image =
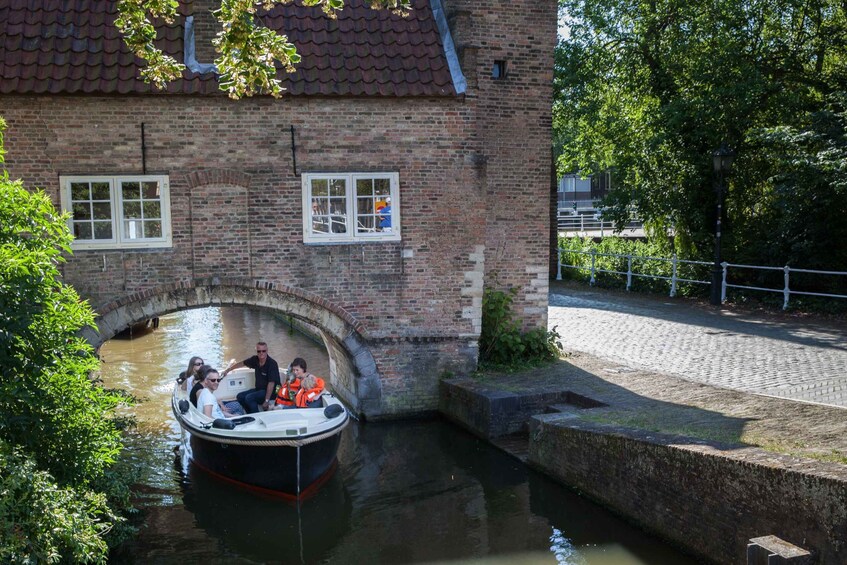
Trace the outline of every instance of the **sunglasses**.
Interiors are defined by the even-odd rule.
[[[194,363],[195,366],[202,366],[203,364],[202,360]]]
[[[206,380],[216,383],[221,381],[223,379],[219,378],[215,379],[216,378],[211,378]]]
[[[267,353],[267,350],[256,350],[257,353]]]

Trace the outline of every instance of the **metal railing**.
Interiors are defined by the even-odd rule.
[[[607,230],[610,234],[615,232],[616,226],[613,221],[604,219],[598,214],[591,215],[587,214],[560,214],[557,219],[558,231],[575,232],[600,231],[602,236]],[[626,224],[623,229],[639,229],[643,227],[643,223],[639,219],[633,218]]]
[[[561,280],[562,269],[567,268],[590,271],[589,284],[595,285],[597,273],[626,275],[626,289],[631,290],[633,277],[666,280],[670,281],[670,296],[675,297],[679,282],[710,285],[712,280],[699,280],[679,276],[679,265],[693,265],[712,266],[713,262],[684,260],[678,259],[675,255],[671,258],[652,257],[627,254],[600,253],[593,250],[585,251],[559,248],[557,278]],[[822,275],[847,276],[847,272],[803,269],[793,269],[788,266],[780,267],[758,266],[722,262],[721,302],[725,302],[728,288],[743,289],[782,293],[784,298],[782,308],[787,310],[791,294],[836,298],[847,298],[846,294],[840,294],[795,290],[790,289],[790,273],[804,273]],[[755,269],[767,271],[782,271],[784,283],[783,288],[772,288],[728,283],[729,268],[740,269]],[[671,275],[667,276],[634,272],[633,261],[657,261],[671,264]],[[596,266],[596,257],[608,257],[627,258],[627,270],[601,269]],[[562,262],[562,258],[565,253],[591,255],[591,266],[569,265]]]
[[[600,199],[581,199],[575,200],[567,198],[563,198],[561,194],[559,196],[558,205],[559,213],[569,212],[575,209],[579,211],[588,211],[595,210],[599,208]],[[573,208],[575,204],[577,208]]]

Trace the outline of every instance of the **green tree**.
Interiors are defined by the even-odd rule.
[[[293,0],[222,0],[220,9],[213,12],[222,26],[214,43],[220,55],[215,61],[220,74],[220,87],[234,99],[265,93],[279,97],[283,90],[277,76],[277,64],[288,73],[294,72],[294,66],[301,60],[296,48],[287,38],[261,25],[256,15],[258,9],[270,10],[275,4],[287,4]],[[159,19],[170,22],[177,16],[178,0],[119,0],[117,6],[119,14],[116,24],[127,44],[137,56],[147,61],[147,66],[142,72],[143,79],[163,89],[168,82],[178,79],[185,67],[155,46],[156,30],[151,20]],[[398,14],[406,14],[411,8],[411,0],[367,0],[372,9],[389,9]],[[304,6],[320,6],[327,17],[333,18],[345,5],[345,0],[301,0]]]
[[[91,346],[77,335],[81,327],[94,325],[94,313],[72,288],[61,283],[58,265],[63,259],[62,253],[70,253],[71,236],[63,216],[57,214],[48,196],[42,192],[29,192],[3,169],[0,173],[0,367],[0,487],[2,502],[0,517],[0,559],[4,562],[56,562],[105,561],[107,547],[103,536],[123,520],[112,509],[128,510],[126,479],[116,473],[116,463],[123,444],[113,410],[124,400],[123,395],[97,385],[89,376],[99,366]],[[0,160],[2,164],[2,132],[6,124],[0,118]]]
[[[835,0],[564,0],[560,4],[570,34],[557,47],[554,126],[561,151],[560,172],[613,170],[613,189],[607,201],[621,220],[631,203],[658,234],[673,225],[678,251],[708,258],[714,226],[715,196],[711,154],[724,141],[737,151],[727,204],[728,248],[743,249],[755,237],[788,242],[815,235],[791,233],[798,226],[786,221],[767,228],[783,231],[772,238],[759,221],[770,213],[780,168],[806,150],[794,143],[795,156],[774,151],[778,147],[761,136],[763,131],[802,131],[832,93],[847,90],[847,5]],[[831,182],[816,182],[802,193],[832,194],[838,187]],[[769,248],[779,254],[778,262],[793,259],[787,247]],[[810,181],[813,175],[806,174],[803,179],[795,175],[793,183]],[[808,250],[826,242],[817,239],[804,246]],[[782,203],[790,207],[799,203],[799,197]]]

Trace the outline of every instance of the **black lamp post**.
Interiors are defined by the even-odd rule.
[[[726,191],[725,184],[725,177],[729,172],[735,155],[734,151],[723,142],[720,147],[713,153],[714,170],[717,177],[716,191],[717,195],[717,211],[715,235],[715,259],[712,272],[711,292],[710,301],[713,305],[721,305],[722,269],[721,262],[722,210]]]

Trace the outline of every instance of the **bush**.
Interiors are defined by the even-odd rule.
[[[84,326],[94,326],[94,311],[72,288],[62,283],[58,267],[72,240],[65,217],[58,214],[45,193],[26,191],[20,181],[11,181],[6,170],[0,172],[0,368],[0,428],[2,499],[0,554],[2,562],[103,562],[107,557],[106,532],[115,531],[108,539],[119,541],[126,533],[118,514],[131,512],[128,493],[131,475],[116,464],[123,447],[114,409],[128,400],[124,394],[101,387],[89,377],[99,367],[93,348],[77,334]],[[0,164],[2,160],[2,132],[4,124],[0,119]]]
[[[483,295],[482,326],[480,338],[480,368],[511,368],[515,369],[528,365],[535,365],[556,359],[561,354],[561,346],[556,329],[536,328],[526,332],[521,332],[521,322],[512,318],[512,303],[519,289],[510,288],[505,291],[486,288]]]
[[[49,473],[39,469],[34,459],[28,456],[19,448],[12,448],[5,441],[0,441],[0,538],[0,563],[106,563],[107,549],[104,535],[118,518],[112,514],[104,495],[89,490],[61,487]]]

